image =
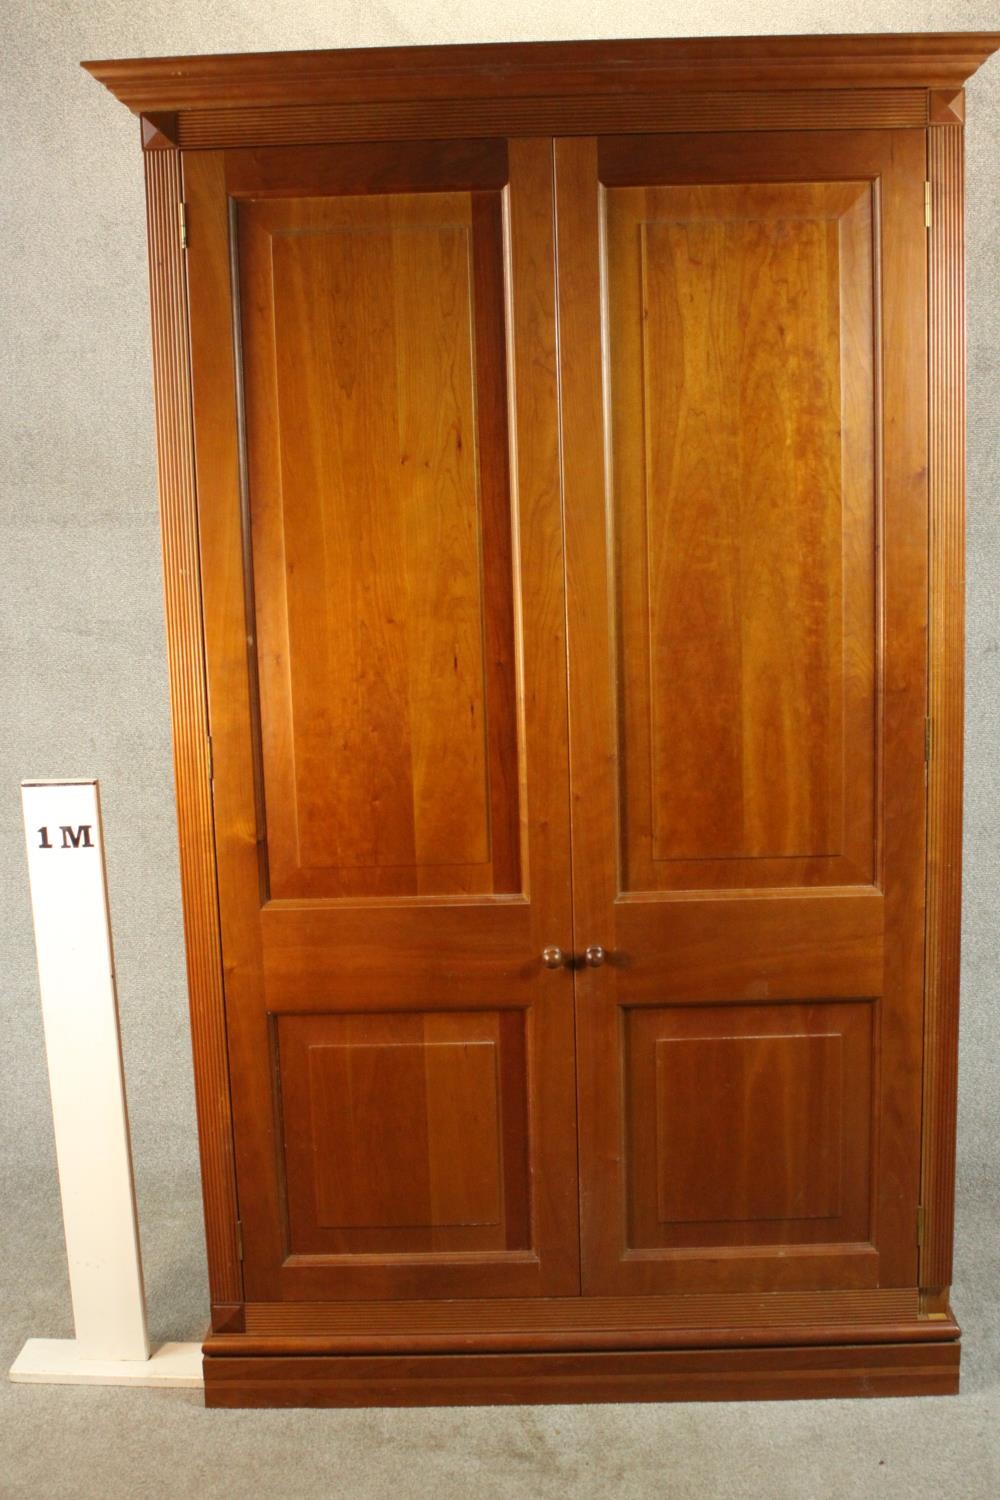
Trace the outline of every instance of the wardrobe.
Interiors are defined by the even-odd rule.
[[[421,47],[85,63],[140,118],[146,175],[157,432],[183,897],[212,1306],[204,1363],[208,1405],[382,1405],[950,1393],[958,1388],[959,1330],[950,1307],[961,838],[963,467],[962,88],[1000,33]]]

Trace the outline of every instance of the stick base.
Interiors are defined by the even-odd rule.
[[[200,1343],[165,1343],[146,1360],[87,1359],[80,1356],[76,1340],[28,1339],[8,1373],[11,1381],[27,1383],[80,1384],[199,1388],[203,1385],[202,1352]]]

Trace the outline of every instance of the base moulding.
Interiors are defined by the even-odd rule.
[[[959,1388],[960,1345],[958,1341],[806,1346],[532,1353],[452,1353],[409,1355],[244,1355],[207,1352],[204,1362],[206,1406],[212,1407],[334,1407],[475,1405],[788,1399],[955,1394]]]

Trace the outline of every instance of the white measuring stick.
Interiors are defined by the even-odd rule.
[[[13,1380],[169,1383],[200,1384],[200,1350],[196,1344],[166,1346],[150,1360],[109,918],[98,785],[97,781],[23,782],[22,797],[43,1021],[76,1340],[29,1340],[10,1373]]]

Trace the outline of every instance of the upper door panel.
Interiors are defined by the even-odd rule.
[[[268,875],[274,898],[519,891],[520,861],[507,383],[500,192],[425,192],[243,200],[237,206],[237,233]]]
[[[617,604],[619,771],[623,887],[629,890],[854,883],[873,879],[874,844],[875,702],[875,466],[874,185],[855,181],[605,187],[609,429]]]
[[[395,192],[243,199],[235,212],[243,351],[262,767],[270,891],[274,898],[518,890],[520,870],[513,578],[501,191]]]

